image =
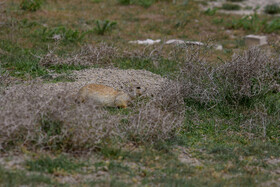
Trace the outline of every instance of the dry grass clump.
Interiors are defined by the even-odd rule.
[[[196,124],[203,125],[215,125],[215,127],[224,126],[224,124],[237,127],[240,131],[250,138],[254,138],[279,137],[278,131],[280,114],[280,62],[279,56],[268,55],[266,52],[258,48],[252,48],[239,54],[235,54],[230,61],[212,65],[207,62],[200,54],[204,49],[189,49],[187,51],[187,60],[182,63],[182,70],[180,74],[180,81],[182,85],[182,92],[187,103],[187,112],[188,118],[193,129]]]
[[[204,104],[215,104],[223,102],[229,104],[239,104],[247,101],[253,98],[260,97],[271,91],[279,91],[280,77],[279,78],[280,68],[280,60],[267,55],[264,51],[258,48],[253,48],[241,54],[235,54],[230,62],[226,62],[220,65],[213,66],[209,64],[202,58],[200,58],[199,53],[192,53],[184,63],[181,74],[181,81],[184,86],[184,94],[186,98],[192,99]]]
[[[0,64],[0,94],[2,94],[7,86],[11,85],[11,84],[13,81],[12,77],[10,76],[8,72],[4,70],[1,66],[1,61]]]
[[[95,46],[91,45],[84,46],[81,50],[70,55],[66,59],[58,57],[58,56],[54,54],[54,50],[49,51],[49,53],[45,55],[45,56],[41,58],[39,64],[42,66],[47,67],[61,65],[65,65],[86,66],[92,66],[100,64],[107,65],[111,65],[113,59],[117,58],[119,56],[118,51],[116,48],[105,43],[100,43]]]
[[[164,104],[159,103],[159,101],[164,101],[164,97],[145,98],[139,98],[139,101],[130,108],[130,114],[124,114],[116,108],[116,114],[111,112],[105,108],[98,108],[95,106],[87,104],[75,104],[73,95],[65,91],[60,91],[51,95],[43,94],[39,92],[40,88],[40,84],[31,83],[30,85],[19,85],[11,87],[7,90],[5,95],[1,95],[0,100],[1,105],[0,122],[0,151],[19,148],[21,146],[25,146],[29,149],[36,150],[41,149],[48,150],[74,152],[89,152],[94,150],[101,143],[106,143],[116,138],[139,143],[154,142],[167,139],[175,134],[183,123],[184,115],[183,109],[172,112],[166,108]],[[172,96],[165,99],[178,98]],[[179,103],[177,100],[173,103]],[[173,95],[173,92],[168,93]]]
[[[274,91],[278,91],[280,84],[280,60],[267,55],[263,50],[257,48],[253,48],[241,54],[233,56],[232,61],[223,65],[218,69],[217,76],[219,80],[219,86],[223,89],[220,89],[220,94],[224,95],[225,99],[230,100],[234,102],[240,102],[245,99],[250,99],[255,97],[262,96],[269,92]]]
[[[145,98],[139,98],[144,100],[142,102],[138,102],[134,108],[137,112],[128,117],[123,119],[123,123],[120,127],[129,139],[138,142],[152,142],[161,141],[169,138],[173,136],[178,133],[180,129],[183,124],[185,115],[185,106],[183,98],[181,93],[181,85],[172,81],[166,81],[162,86],[162,88],[156,93],[152,99],[145,100]]]

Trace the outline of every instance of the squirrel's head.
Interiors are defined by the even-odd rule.
[[[132,99],[131,98],[128,94],[124,93],[119,93],[121,94],[118,94],[116,98],[114,104],[115,102],[115,106],[122,108],[127,108],[127,107],[130,103]]]
[[[130,96],[132,99],[136,99],[135,98],[140,96],[144,94],[142,93],[144,93],[146,89],[145,88],[138,85],[139,86],[135,86],[131,88],[130,89]]]

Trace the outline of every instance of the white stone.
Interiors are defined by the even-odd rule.
[[[166,44],[184,44],[185,42],[186,41],[175,39],[171,39],[173,40],[169,40],[164,43]]]
[[[195,41],[187,41],[175,39],[170,39],[172,40],[168,40],[168,41],[164,43],[167,44],[182,44],[193,45],[197,45],[201,46],[205,45],[201,42]]]
[[[161,42],[161,40],[159,39],[157,40],[148,39],[144,40],[139,40],[133,41],[129,41],[129,43],[134,44],[135,44],[150,45]]]
[[[54,35],[53,35],[52,39],[57,40],[61,40],[62,38],[60,34],[56,34]]]
[[[223,50],[223,46],[221,45],[216,45],[214,46],[216,50]]]
[[[247,47],[258,46],[262,46],[267,44],[267,38],[266,36],[252,35],[249,35],[245,36],[245,44]]]

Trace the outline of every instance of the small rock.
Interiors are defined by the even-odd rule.
[[[61,35],[57,34],[53,35],[52,39],[56,40],[60,40],[62,38]]]
[[[245,45],[248,47],[258,46],[262,46],[267,44],[267,38],[266,36],[252,35],[249,35],[245,36]]]
[[[203,46],[204,44],[204,43],[196,41],[187,41],[176,39],[170,39],[172,40],[168,40],[168,41],[164,43],[167,44],[183,44],[192,45],[196,45]]]
[[[184,44],[185,42],[186,41],[175,39],[171,39],[173,40],[169,40],[164,43],[166,44]]]
[[[128,41],[130,42],[128,43],[135,44],[139,44],[150,45],[161,42],[161,40],[159,39],[155,40],[149,39],[145,40]]]
[[[223,46],[218,44],[219,45],[215,45],[214,48],[217,50],[223,50]]]

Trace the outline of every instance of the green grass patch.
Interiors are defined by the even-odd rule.
[[[25,164],[28,170],[31,171],[35,171],[43,173],[53,173],[57,171],[61,171],[61,170],[65,172],[70,173],[77,170],[85,165],[84,163],[78,162],[65,156],[61,155],[61,156],[54,158],[52,158],[48,156],[42,156],[34,160],[27,160]]]
[[[23,49],[12,43],[4,40],[0,40],[0,48],[6,52],[5,54],[0,56],[0,59],[3,65],[3,68],[7,69],[9,71],[10,75],[23,78],[27,75],[34,77],[45,75],[48,73],[46,69],[38,65],[39,59],[33,54],[40,54],[40,52],[36,50],[36,51],[29,49]]]
[[[58,185],[50,178],[46,176],[44,176],[40,174],[33,174],[27,175],[26,172],[17,170],[13,170],[13,171],[5,169],[1,166],[0,167],[0,186],[15,186],[28,185],[32,186],[49,185]]]
[[[21,4],[20,5],[20,9],[28,11],[36,11],[41,8],[43,1],[41,0],[22,0]]]
[[[63,44],[75,43],[82,42],[83,39],[88,32],[86,31],[81,32],[81,31],[73,29],[67,28],[64,26],[60,26],[51,28],[43,27],[42,27],[36,30],[35,31],[33,34],[35,37],[40,38],[41,41],[43,42],[52,41],[54,42],[59,40],[62,41]]]

